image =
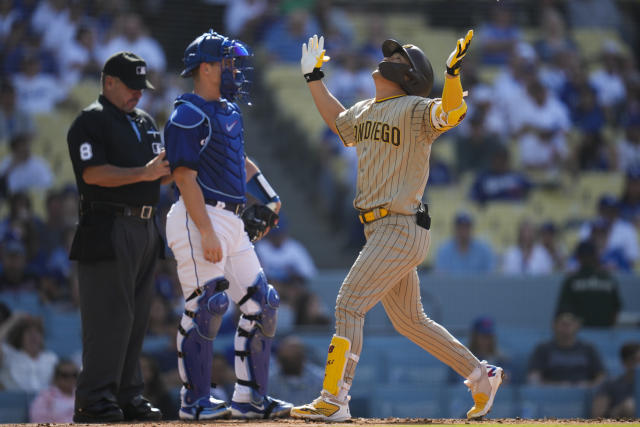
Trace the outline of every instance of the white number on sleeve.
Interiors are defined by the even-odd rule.
[[[86,161],[92,158],[93,157],[92,148],[91,144],[88,142],[84,142],[84,143],[80,145],[80,156],[81,160]]]

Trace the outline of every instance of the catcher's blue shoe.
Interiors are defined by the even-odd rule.
[[[179,411],[179,418],[182,420],[209,420],[221,418],[229,418],[231,414],[231,410],[225,402],[214,398],[215,397],[208,396],[200,399],[194,404],[190,406],[182,406]]]
[[[254,401],[250,402],[241,402],[231,401],[231,414],[233,418],[246,419],[270,419],[289,416],[290,411],[293,406],[292,404],[284,401],[272,398],[268,396],[263,396],[259,402]]]

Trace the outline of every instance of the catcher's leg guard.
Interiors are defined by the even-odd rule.
[[[267,396],[268,372],[272,341],[276,331],[277,311],[279,304],[279,297],[274,287],[268,284],[262,271],[252,286],[247,289],[247,294],[237,303],[243,314],[240,319],[234,343],[235,347],[235,369],[237,382],[231,406],[233,416],[243,418],[272,418],[288,414],[292,405]]]
[[[179,414],[182,419],[211,419],[227,415],[230,411],[223,402],[210,399],[211,371],[213,352],[212,342],[217,334],[222,322],[222,318],[228,307],[229,301],[225,291],[230,284],[225,278],[217,278],[206,283],[203,287],[196,290],[186,301],[185,310],[178,328],[177,342],[178,354],[178,369],[183,385],[181,392],[182,407]]]

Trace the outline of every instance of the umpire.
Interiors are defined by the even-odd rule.
[[[69,151],[80,196],[80,219],[70,253],[70,259],[78,261],[79,288],[83,347],[82,370],[77,383],[74,422],[154,421],[162,419],[162,413],[141,395],[143,388],[139,359],[150,312],[150,302],[153,291],[153,278],[156,261],[163,253],[164,246],[155,217],[161,181],[169,181],[169,171],[160,134],[154,121],[146,112],[135,108],[145,88],[154,89],[146,78],[146,62],[132,52],[120,52],[110,57],[104,65],[101,78],[102,93],[96,101],[81,112],[71,125],[67,137]]]

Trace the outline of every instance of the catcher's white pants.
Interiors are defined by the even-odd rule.
[[[242,219],[231,212],[218,207],[206,205],[206,209],[217,236],[222,246],[223,256],[221,262],[215,263],[207,261],[204,257],[201,242],[201,234],[188,213],[181,197],[172,207],[167,216],[166,232],[168,244],[176,258],[178,275],[185,299],[191,295],[195,289],[210,280],[224,276],[229,282],[230,286],[227,292],[230,298],[235,302],[241,299],[246,293],[247,288],[254,284],[258,275],[262,270],[252,244],[245,231]],[[244,311],[248,314],[260,312],[260,306],[250,307],[255,302],[251,300],[243,305]]]

